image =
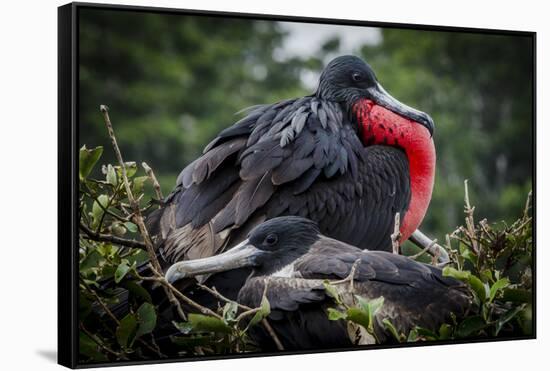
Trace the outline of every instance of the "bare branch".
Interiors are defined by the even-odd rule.
[[[107,213],[112,214],[109,212],[109,208],[116,197],[118,193],[120,188],[116,187],[114,192],[113,193],[109,198],[106,206],[104,208],[100,201],[98,200],[96,201],[98,205],[102,208],[104,212],[102,214],[96,230],[97,233],[100,233]]]
[[[98,303],[109,317],[118,325],[120,325],[120,321],[117,318],[108,307],[99,295],[81,278],[80,277],[80,281],[82,285],[86,288],[86,290],[92,294]]]
[[[276,346],[279,351],[284,351],[285,349],[277,335],[267,319],[265,317],[261,322],[265,329],[268,333],[274,342]]]
[[[261,307],[257,307],[249,310],[244,311],[238,315],[236,319],[234,320],[238,323],[243,319],[249,316],[253,315],[263,309]]]
[[[431,248],[437,244],[437,239],[433,239],[431,243],[419,252],[413,255],[409,256],[409,258],[415,260],[421,256],[429,251],[430,251]]]
[[[337,285],[349,282],[350,284],[350,292],[353,293],[354,291],[354,280],[356,271],[358,266],[361,262],[361,258],[357,258],[354,262],[347,277],[341,280],[335,281],[330,282],[331,285]]]
[[[133,217],[132,219],[138,227],[148,253],[152,268],[158,276],[164,278],[162,273],[163,271],[157,258],[152,240],[145,225],[138,200],[135,199],[130,186],[126,170],[126,166],[124,162],[119,148],[117,142],[111,121],[109,115],[107,106],[101,104],[100,109],[103,115],[105,124],[107,128],[117,159],[121,168],[121,173],[129,202],[133,213]],[[170,302],[175,304],[177,300],[174,296],[174,291],[167,288],[166,285],[163,285],[166,294]],[[178,308],[178,312],[181,317],[186,318],[181,308]]]
[[[129,221],[129,218],[126,218],[116,214],[104,206],[102,204],[96,196],[91,193],[93,193],[90,188],[86,183],[83,183],[84,185],[88,190],[82,189],[79,191],[83,194],[86,195],[96,202],[97,205],[102,209],[103,213],[104,213],[102,217],[104,217],[106,213],[107,214],[120,221],[124,223],[125,222]],[[93,181],[93,179],[89,179],[89,181]],[[101,227],[101,223],[104,221],[100,221],[100,225]],[[86,216],[86,213],[81,215]],[[109,203],[108,207],[111,204]]]
[[[518,227],[514,229],[511,233],[513,235],[519,234],[522,230],[526,226],[530,223],[531,223],[532,219],[531,217],[527,217]]]
[[[161,200],[165,197],[163,197],[160,185],[152,169],[146,162],[142,162],[142,166],[144,169],[146,173],[151,180],[158,200]]]
[[[205,315],[209,315],[217,318],[222,320],[221,316],[210,309],[199,304],[194,301],[186,296],[164,278],[153,266],[150,267],[154,275],[150,277],[137,276],[140,279],[146,281],[152,281],[157,282],[166,288],[172,294],[176,296],[184,302],[190,306],[196,309],[201,313]]]
[[[134,214],[133,220],[137,224],[144,241],[151,262],[157,271],[163,271],[157,259],[152,241],[146,228],[139,204],[139,202],[135,199],[131,189],[127,174],[125,162],[123,160],[115,135],[108,111],[108,107],[101,104],[100,109],[103,115],[105,124],[107,128],[111,142],[121,169],[121,173],[127,196]]]
[[[227,303],[231,303],[235,302],[238,306],[240,308],[244,310],[251,310],[252,308],[237,302],[228,298],[224,296],[214,287],[211,288],[205,285],[199,283],[195,284],[200,288],[206,291],[212,295],[213,296]]]
[[[94,241],[101,242],[107,242],[133,248],[137,248],[146,249],[146,247],[144,243],[140,241],[127,239],[107,234],[98,233],[92,230],[82,223],[80,223],[79,228],[86,234],[88,238]]]
[[[391,235],[392,247],[392,252],[395,254],[399,254],[400,248],[400,244],[399,244],[401,236],[400,229],[400,213],[396,213],[395,215],[394,224],[394,231]]]
[[[228,303],[235,302],[239,308],[243,309],[245,312],[240,315],[237,319],[238,322],[241,316],[253,314],[260,310],[260,308],[252,308],[242,304],[229,299],[218,292],[215,287],[211,288],[202,284],[197,284],[200,288],[208,292],[212,295],[223,301]],[[263,327],[268,333],[274,342],[278,350],[284,350],[282,343],[266,318],[261,321]],[[264,297],[267,289],[267,284],[264,288]]]
[[[80,322],[79,327],[87,336],[91,339],[102,349],[108,353],[109,353],[115,356],[119,359],[127,359],[127,358],[123,353],[114,351],[103,343],[103,342],[98,339],[96,335],[87,330],[82,322]]]
[[[465,203],[465,207],[464,211],[466,215],[465,219],[467,231],[466,235],[469,237],[473,251],[479,256],[479,246],[475,236],[476,236],[475,227],[474,217],[474,213],[475,207],[472,207],[470,203],[468,187],[468,180],[465,180],[464,183],[465,191],[465,195],[464,199]]]

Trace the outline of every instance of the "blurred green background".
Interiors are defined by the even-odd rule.
[[[528,191],[532,188],[532,86],[532,41],[528,37],[309,24],[107,10],[80,9],[80,104],[79,111],[80,143],[92,147],[102,144],[106,149],[102,162],[115,162],[98,107],[107,103],[125,160],[145,161],[153,167],[166,194],[172,188],[181,169],[201,153],[202,149],[219,131],[235,122],[240,117],[234,113],[245,107],[313,93],[320,70],[333,57],[344,53],[362,56],[373,67],[381,84],[396,98],[409,105],[429,113],[436,123],[435,137],[438,161],[434,195],[422,229],[440,241],[458,225],[463,224],[463,180],[469,179],[471,200],[479,218],[511,222],[521,213]]]

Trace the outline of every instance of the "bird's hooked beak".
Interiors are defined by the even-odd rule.
[[[415,109],[402,103],[393,97],[378,83],[374,86],[367,88],[367,92],[373,102],[397,114],[420,124],[428,130],[431,136],[433,136],[434,128],[434,123],[431,117],[427,114],[421,111]]]
[[[255,265],[255,257],[261,253],[261,250],[250,244],[248,238],[239,244],[227,251],[221,254],[205,258],[178,262],[172,265],[167,271],[165,275],[166,280],[171,283],[183,278],[194,277],[200,275],[222,272],[243,267],[250,267]]]

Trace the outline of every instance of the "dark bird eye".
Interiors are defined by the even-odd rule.
[[[276,234],[269,234],[265,239],[265,243],[270,246],[271,246],[277,243],[278,242],[278,238]]]
[[[362,81],[363,79],[363,78],[362,74],[358,72],[354,72],[352,75],[352,79],[357,82]]]

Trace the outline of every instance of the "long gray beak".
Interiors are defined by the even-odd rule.
[[[401,116],[416,122],[427,128],[432,137],[435,127],[432,118],[427,114],[421,111],[415,109],[402,103],[393,97],[378,83],[374,86],[367,89],[372,100],[377,104]]]
[[[239,244],[227,251],[221,254],[205,258],[178,262],[172,265],[167,271],[165,275],[166,280],[171,283],[183,278],[190,277],[194,277],[200,275],[222,272],[243,267],[254,266],[254,257],[262,251],[249,243],[248,238]]]

